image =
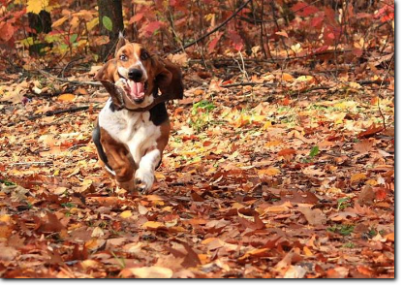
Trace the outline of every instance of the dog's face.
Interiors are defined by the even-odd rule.
[[[140,44],[136,43],[131,43],[122,37],[120,37],[115,50],[115,58],[107,62],[100,70],[95,77],[96,80],[112,82],[121,87],[126,93],[131,102],[139,107],[146,106],[152,103],[153,99],[153,92],[157,86],[162,92],[172,94],[173,98],[183,98],[183,85],[179,68],[171,63],[159,60],[156,56],[150,55],[148,51]]]

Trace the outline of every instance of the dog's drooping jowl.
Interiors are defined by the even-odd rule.
[[[183,99],[183,85],[181,73],[179,67],[168,61],[160,59],[155,55],[150,55],[143,46],[137,43],[132,43],[120,36],[116,49],[114,59],[108,61],[95,76],[95,80],[101,81],[111,96],[99,114],[97,124],[93,134],[93,140],[96,146],[99,158],[107,171],[116,181],[119,186],[129,191],[148,191],[154,183],[154,172],[161,162],[163,151],[168,142],[170,127],[169,118],[165,103],[166,99]]]

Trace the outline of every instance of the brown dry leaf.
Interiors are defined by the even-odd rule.
[[[288,201],[280,205],[276,205],[270,206],[264,209],[264,213],[280,213],[287,212],[292,208],[292,204]]]
[[[374,142],[369,139],[367,139],[354,144],[354,149],[359,152],[362,153],[367,153],[372,150],[373,143]]]
[[[64,227],[59,220],[55,214],[53,213],[48,212],[45,218],[42,218],[41,221],[38,231],[45,233],[61,232],[60,231],[65,228]]]
[[[359,194],[358,199],[358,203],[361,205],[372,205],[374,204],[375,196],[376,196],[374,191],[372,187],[368,185],[365,185]]]
[[[5,246],[2,245],[2,243],[0,243],[1,252],[0,253],[0,259],[6,261],[11,261],[19,255],[20,253],[18,250],[13,247]]]
[[[370,137],[384,130],[384,128],[382,126],[376,127],[375,124],[373,124],[366,130],[362,132],[357,135],[358,138],[363,138]]]
[[[324,224],[327,222],[327,218],[323,211],[319,209],[314,209],[312,210],[310,205],[300,204],[298,204],[298,206],[297,210],[301,212],[305,217],[307,220],[309,224],[314,225]]]

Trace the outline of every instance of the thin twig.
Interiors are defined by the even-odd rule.
[[[67,69],[71,66],[71,64],[82,59],[83,59],[83,57],[79,57],[79,58],[73,60],[68,63],[67,64],[62,70],[61,73],[61,77],[64,78],[65,78],[64,74]]]
[[[222,23],[218,26],[209,32],[205,34],[197,39],[171,52],[173,54],[177,53],[189,47],[194,45],[199,42],[203,40],[212,34],[219,30],[225,25],[239,13],[247,4],[251,2],[251,0],[248,0],[240,6],[233,14]]]
[[[380,107],[380,100],[378,96],[378,109],[381,116],[383,120],[383,125],[385,130],[386,128],[386,120],[384,115]],[[384,77],[383,78],[381,83],[380,84],[381,87],[384,82],[385,82],[386,78],[386,77],[389,73],[389,71],[391,67],[391,65],[394,61],[394,56],[393,56],[388,66],[388,68],[386,72]],[[378,93],[379,96],[381,90],[379,90]]]
[[[57,81],[62,82],[68,83],[74,85],[89,85],[98,86],[102,86],[102,84],[98,82],[86,81],[78,81],[70,80],[59,78],[43,70],[39,69],[38,68],[38,72],[47,77],[51,77],[52,79]]]
[[[237,82],[239,83],[235,83],[226,85],[222,85],[219,87],[226,88],[242,86],[254,86],[258,85],[267,86],[274,86],[274,84],[272,83],[265,83],[249,82],[241,82],[243,83]]]
[[[10,166],[19,165],[29,165],[27,166],[34,165],[51,165],[54,163],[50,161],[45,161],[47,162],[20,162],[7,164]]]

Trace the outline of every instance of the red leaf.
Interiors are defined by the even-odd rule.
[[[307,17],[318,12],[319,11],[316,7],[312,6],[308,6],[307,8],[303,9],[302,13],[301,14],[302,17]]]
[[[208,53],[212,53],[214,50],[223,33],[219,33],[218,36],[211,41],[208,46]]]
[[[145,26],[144,30],[147,34],[151,35],[155,33],[155,31],[156,31],[162,27],[163,27],[164,24],[162,22],[158,21],[153,21],[155,22],[150,22],[149,24]]]
[[[229,31],[228,34],[228,36],[234,44],[234,48],[238,51],[242,50],[244,44],[242,39],[238,33],[239,32],[233,31]]]
[[[312,20],[311,25],[314,27],[318,27],[323,22],[324,18],[323,16],[317,16],[319,17],[314,17]]]
[[[363,53],[363,50],[359,48],[354,48],[352,51],[353,54],[357,57],[361,57]]]
[[[329,47],[328,45],[325,45],[320,47],[314,51],[314,54],[317,54],[327,51]]]
[[[315,7],[303,2],[299,2],[296,4],[291,8],[293,12],[294,12],[298,15],[303,17],[307,17],[319,11],[318,8]]]
[[[10,23],[6,22],[4,24],[4,22],[0,24],[0,40],[7,42],[13,37],[15,30],[13,26]]]
[[[304,2],[299,2],[295,4],[291,9],[292,11],[296,13],[302,10],[307,7],[309,7],[307,6],[309,5]]]
[[[379,188],[375,188],[376,194],[376,199],[379,201],[381,201],[385,199],[388,193],[387,189],[380,187]]]

